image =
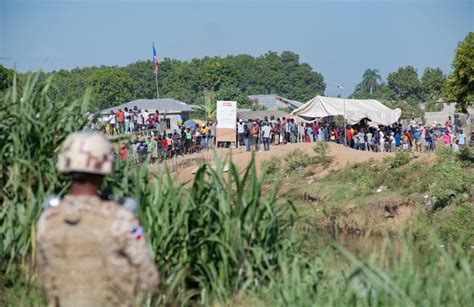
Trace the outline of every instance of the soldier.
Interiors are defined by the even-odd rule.
[[[134,305],[139,291],[150,292],[158,287],[158,273],[151,258],[142,230],[134,214],[116,202],[103,200],[98,197],[97,193],[104,176],[112,173],[112,146],[103,135],[91,132],[77,132],[68,137],[59,156],[57,167],[61,172],[72,176],[72,183],[69,192],[62,200],[55,198],[49,201],[49,206],[41,216],[37,226],[37,264],[40,281],[48,295],[50,306],[83,306]]]

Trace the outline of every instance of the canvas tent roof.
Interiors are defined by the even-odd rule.
[[[292,114],[305,118],[320,118],[338,115],[344,115],[344,101],[345,103],[345,115],[346,119],[349,124],[357,124],[361,119],[367,118],[376,124],[387,125],[397,122],[401,114],[401,110],[397,108],[393,110],[387,107],[377,100],[370,99],[366,100],[354,99],[347,99],[327,97],[318,95],[299,108],[293,111]]]

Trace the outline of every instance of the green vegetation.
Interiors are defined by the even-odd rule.
[[[312,228],[321,230],[337,228],[341,231],[355,232],[360,231],[396,235],[400,228],[420,240],[433,241],[436,236],[447,243],[449,238],[461,243],[465,247],[472,245],[474,226],[466,221],[474,217],[472,187],[474,183],[474,170],[469,158],[472,154],[469,149],[455,155],[449,148],[441,147],[437,149],[437,162],[427,163],[420,157],[415,159],[411,154],[401,152],[384,159],[384,163],[368,162],[353,165],[334,172],[323,179],[317,180],[308,184],[306,179],[293,176],[283,179],[282,183],[291,182],[291,190],[283,192],[288,199],[294,199],[294,203],[301,217],[299,227],[307,228],[306,223]],[[404,212],[411,212],[400,219],[396,219],[405,214]],[[284,164],[279,167],[285,169]]]
[[[46,195],[62,192],[68,186],[64,184],[64,178],[56,172],[55,161],[52,157],[67,134],[77,130],[86,123],[84,116],[89,100],[89,91],[82,99],[71,101],[52,101],[48,95],[51,84],[51,79],[43,83],[38,83],[38,75],[32,75],[23,87],[21,95],[17,94],[16,80],[13,79],[13,87],[6,91],[0,102],[0,180],[0,221],[0,231],[2,238],[0,242],[0,271],[8,270],[15,263],[26,263],[30,255],[35,223],[42,210],[42,202]]]
[[[205,96],[214,95],[218,99],[236,99],[242,108],[250,107],[250,102],[247,96],[254,94],[277,94],[300,101],[306,101],[318,94],[324,94],[325,85],[323,76],[306,63],[301,63],[298,55],[289,51],[285,51],[280,54],[271,51],[259,57],[253,57],[249,55],[243,55],[220,57],[208,57],[186,61],[182,61],[166,58],[160,61],[158,75],[161,98],[170,97],[192,104],[205,105]],[[39,79],[44,80],[53,76],[55,81],[55,86],[49,94],[53,100],[62,99],[73,100],[82,95],[85,88],[91,87],[92,91],[91,110],[95,111],[135,99],[144,99],[156,98],[155,77],[152,70],[153,64],[151,60],[137,62],[123,67],[109,67],[105,66],[95,67],[76,68],[71,70],[60,70],[47,73],[41,73]],[[25,83],[28,74],[20,74],[20,84]],[[0,87],[4,81],[2,74],[4,70],[0,69]]]
[[[314,168],[318,166],[327,166],[333,159],[327,155],[328,145],[324,142],[317,142],[313,150],[316,155],[311,155],[300,149],[296,149],[286,154],[282,159],[274,158],[268,161],[265,161],[261,164],[265,174],[270,175],[278,173],[299,173],[308,176],[314,174]]]
[[[474,98],[474,32],[470,32],[466,36],[464,40],[458,44],[452,66],[454,70],[448,77],[445,88],[445,94],[448,100],[451,101],[456,102],[457,109],[462,112],[466,112],[467,108],[472,105]]]
[[[371,162],[347,167],[311,184],[305,184],[307,179],[290,172],[288,180],[292,180],[296,190],[288,191],[285,198],[295,200],[293,205],[276,193],[281,193],[278,186],[264,187],[269,171],[258,176],[253,162],[243,171],[231,164],[227,175],[221,171],[226,161],[221,161],[215,170],[207,166],[200,168],[191,187],[176,184],[168,171],[152,175],[144,167],[121,166],[106,182],[117,195],[131,195],[138,198],[140,205],[138,214],[145,228],[155,261],[162,275],[162,283],[159,290],[143,300],[143,305],[199,305],[264,306],[365,305],[434,306],[443,305],[466,306],[474,300],[474,283],[469,251],[461,248],[459,243],[468,246],[472,240],[472,166],[466,157],[472,157],[472,153],[453,154],[440,149],[438,163],[429,165],[423,161],[411,161],[401,154],[382,164]],[[55,166],[57,149],[68,133],[81,128],[85,123],[83,115],[89,104],[89,92],[79,100],[54,100],[49,95],[54,87],[50,80],[42,83],[37,75],[25,82],[19,91],[13,78],[13,87],[0,97],[0,185],[1,189],[0,226],[0,306],[45,305],[45,298],[37,284],[33,259],[36,222],[42,210],[42,201],[49,194],[64,194],[68,186],[68,180],[57,173]],[[402,206],[414,206],[424,214],[416,215],[415,226],[405,228],[410,233],[414,233],[414,227],[421,225],[419,234],[426,236],[435,235],[450,243],[447,249],[439,248],[438,240],[423,249],[423,257],[415,257],[418,247],[410,238],[403,240],[400,249],[388,241],[379,252],[360,259],[338,244],[311,250],[303,248],[309,237],[298,231],[303,223],[317,228],[325,225],[324,214],[335,218],[336,227],[348,203],[358,204],[360,209],[376,213],[381,198],[374,198],[380,194],[385,198],[384,206],[393,211]],[[326,144],[316,143],[313,153],[293,152],[284,157],[275,168],[292,166],[288,170],[312,169],[329,161]],[[395,204],[390,202],[395,192],[407,199]],[[425,192],[432,203],[421,203]],[[381,218],[376,214],[370,214],[371,223]],[[429,234],[430,227],[436,229],[437,233]],[[406,204],[411,197],[418,201]],[[301,196],[306,197],[304,210]],[[352,207],[355,216],[359,208]],[[383,185],[382,193],[375,191]],[[368,225],[360,223],[361,230]],[[297,214],[302,218],[295,222]]]
[[[464,40],[458,45],[452,67],[454,70],[447,78],[440,68],[435,68],[427,67],[419,79],[417,71],[413,66],[400,67],[396,72],[389,73],[386,79],[386,82],[382,82],[378,69],[367,69],[362,76],[362,81],[356,87],[351,97],[362,99],[366,99],[370,98],[377,99],[393,109],[397,107],[402,109],[402,118],[422,117],[423,113],[418,107],[418,103],[425,102],[425,111],[440,111],[442,106],[439,102],[442,101],[450,103],[455,101],[457,111],[465,113],[474,99],[474,55],[474,33],[470,32],[466,36]]]

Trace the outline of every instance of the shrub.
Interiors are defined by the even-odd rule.
[[[328,156],[328,151],[329,147],[327,143],[328,142],[324,142],[318,141],[313,149],[316,154],[316,157],[314,157],[314,162],[321,165],[325,166],[329,165],[332,161],[333,157]]]
[[[300,171],[301,171],[308,166],[314,163],[314,162],[313,158],[301,150],[299,149],[295,149],[287,154],[283,159],[285,161],[286,165],[285,165],[287,170],[291,172]]]
[[[395,169],[408,163],[409,163],[410,159],[410,157],[408,153],[406,152],[397,152],[393,158],[387,158],[388,162],[388,167],[391,169]]]
[[[439,217],[434,225],[438,232],[441,239],[445,242],[459,242],[464,248],[468,249],[472,244],[472,240],[474,237],[474,223],[472,223],[474,216],[474,210],[472,205],[466,203],[457,206],[449,216],[443,215],[441,220]]]
[[[313,148],[314,152],[318,155],[323,156],[327,155],[327,150],[328,152],[329,147],[327,143],[327,142],[318,141],[314,147]]]
[[[447,161],[451,161],[455,160],[455,155],[450,147],[444,146],[437,146],[435,152],[436,155],[439,162]]]
[[[272,157],[272,159],[265,161],[264,160],[261,164],[261,168],[265,174],[272,174],[282,169],[282,163],[281,159],[276,157]]]
[[[471,172],[465,172],[465,170],[460,167],[460,165],[450,160],[445,160],[434,166],[434,183],[431,189],[431,195],[434,200],[433,207],[435,210],[446,206],[453,201],[458,200],[464,201],[469,198],[470,189],[474,182],[474,177]]]
[[[456,156],[459,161],[463,162],[474,163],[474,155],[473,150],[469,147],[466,146],[458,152]]]

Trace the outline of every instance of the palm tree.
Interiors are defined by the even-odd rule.
[[[368,69],[364,72],[363,76],[362,85],[362,90],[369,93],[371,97],[373,90],[377,89],[379,85],[377,82],[382,80],[378,69]]]

